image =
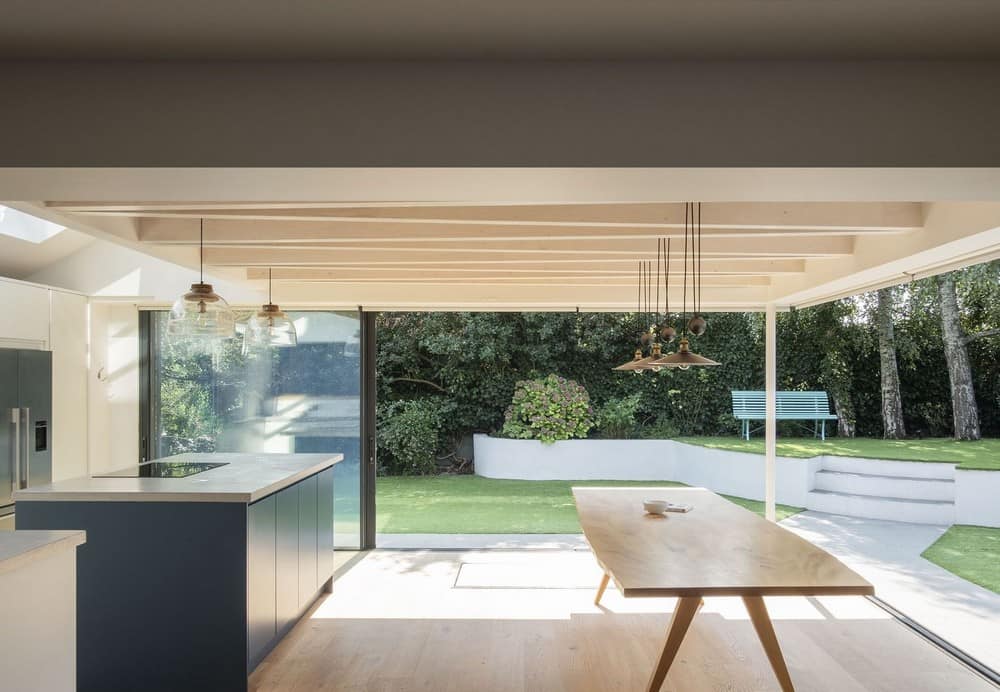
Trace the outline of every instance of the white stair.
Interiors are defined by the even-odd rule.
[[[814,489],[807,494],[806,506],[811,510],[849,516],[926,524],[953,524],[955,519],[954,500],[955,496],[954,465],[918,462],[906,462],[836,457],[824,457],[821,469],[815,473]]]
[[[955,480],[874,474],[852,473],[822,469],[815,474],[815,489],[840,493],[879,497],[893,497],[903,499],[931,500],[953,502],[955,497]]]

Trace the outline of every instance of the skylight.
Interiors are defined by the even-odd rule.
[[[38,244],[42,243],[64,231],[66,227],[30,215],[8,207],[0,206],[0,234]]]

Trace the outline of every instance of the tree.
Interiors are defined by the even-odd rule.
[[[949,377],[954,426],[954,438],[960,440],[980,440],[979,416],[975,398],[971,366],[966,346],[967,336],[961,324],[954,274],[949,273],[937,277],[937,284],[939,293],[943,342]]]
[[[876,324],[879,346],[883,432],[883,437],[887,439],[900,439],[906,437],[903,417],[893,321],[894,294],[891,287],[877,290]]]

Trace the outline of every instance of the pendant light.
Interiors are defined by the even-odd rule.
[[[689,235],[691,240],[692,316],[684,325],[677,352],[668,355],[656,361],[655,365],[686,370],[693,366],[716,366],[720,363],[690,351],[690,345],[687,336],[688,331],[698,337],[706,332],[707,324],[700,314],[701,299],[701,203],[696,206],[691,203],[685,203],[684,286],[683,313],[687,314],[687,301],[689,242]]]
[[[650,295],[651,262],[639,262],[639,277],[638,288],[639,296],[637,308],[641,329],[638,337],[639,345],[635,352],[632,360],[611,369],[617,371],[628,371],[642,373],[654,361],[659,360],[662,356],[660,344],[654,340],[650,347],[650,356],[642,357],[643,349],[655,336],[648,327],[649,319],[648,311]],[[646,300],[646,312],[642,311],[642,306],[644,288]],[[645,276],[645,287],[643,282]]]
[[[226,301],[214,291],[212,285],[204,283],[204,219],[200,220],[199,253],[200,277],[198,282],[191,285],[190,290],[182,296],[173,304],[168,319],[167,331],[170,336],[179,338],[226,339],[235,336],[235,315]]]
[[[297,345],[297,333],[293,322],[279,307],[272,302],[272,270],[268,268],[268,302],[262,306],[261,310],[249,318],[244,336],[244,351],[272,347],[292,347]]]

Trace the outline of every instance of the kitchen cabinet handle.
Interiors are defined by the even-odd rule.
[[[12,437],[12,460],[11,479],[12,493],[20,489],[21,448],[20,429],[20,408],[10,408],[11,416],[11,422],[15,428]]]
[[[21,408],[24,421],[23,432],[23,452],[21,455],[21,462],[23,466],[23,472],[21,480],[24,488],[30,487],[30,439],[31,433],[30,408]]]

